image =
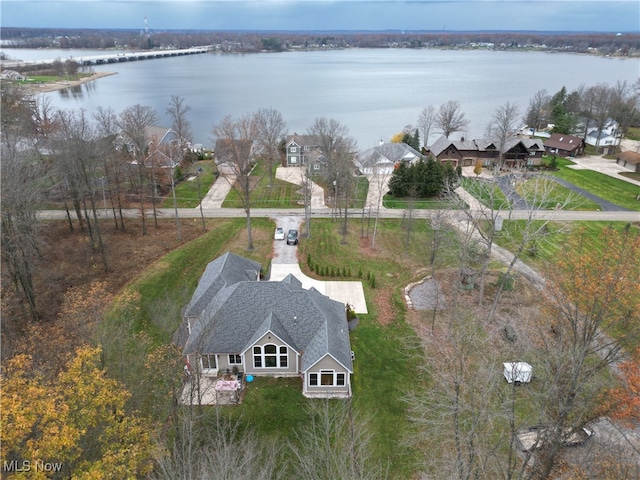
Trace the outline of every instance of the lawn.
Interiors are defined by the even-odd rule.
[[[550,173],[586,190],[595,195],[625,208],[636,211],[640,211],[640,201],[636,199],[640,191],[640,187],[625,181],[616,179],[610,176],[597,172],[589,170],[575,170],[567,167],[574,164],[570,160],[558,158],[559,170]]]
[[[301,186],[274,178],[270,182],[268,176],[262,167],[262,163],[258,163],[252,173],[252,179],[259,182],[250,193],[251,208],[303,208],[301,190]],[[238,193],[235,189],[231,189],[222,205],[223,208],[243,208],[244,206]]]
[[[575,193],[551,179],[538,177],[533,179],[529,179],[516,185],[515,189],[518,194],[529,203],[536,206],[541,209],[552,210],[558,205],[562,206],[563,210],[578,210],[591,211],[599,209],[599,205],[583,196]]]
[[[179,208],[194,208],[198,206],[201,200],[206,194],[216,179],[217,171],[213,160],[206,160],[197,162],[185,169],[182,174],[182,178],[178,179],[175,187],[176,203]],[[162,203],[162,208],[173,208],[173,198],[170,192],[164,199]]]

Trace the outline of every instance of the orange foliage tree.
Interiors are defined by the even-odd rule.
[[[612,390],[609,397],[612,407],[612,418],[619,420],[632,427],[640,418],[640,346],[635,351],[633,358],[620,364],[619,368],[623,376],[623,386],[617,388]]]
[[[2,408],[0,413],[2,442],[1,451],[7,469],[14,469],[15,478],[48,478],[57,472],[36,469],[35,465],[57,465],[64,477],[102,479],[140,478],[151,472],[152,444],[149,425],[141,418],[125,411],[125,405],[130,395],[118,382],[107,377],[100,366],[100,348],[81,347],[55,381],[49,384],[34,372],[30,356],[19,355],[7,362],[2,371]],[[25,463],[34,467],[20,471]]]
[[[603,413],[602,394],[610,388],[605,372],[620,360],[623,349],[637,335],[640,316],[640,296],[637,289],[640,284],[640,236],[637,229],[629,227],[622,229],[604,228],[597,242],[581,233],[572,236],[548,275],[548,289],[549,301],[539,321],[543,327],[539,333],[542,351],[537,361],[538,381],[543,398],[540,402],[541,420],[556,427],[548,448],[537,456],[538,478],[548,478],[562,446],[564,433],[586,425]]]

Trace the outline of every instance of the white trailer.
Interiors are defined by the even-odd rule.
[[[504,367],[503,374],[507,381],[507,382],[512,383],[520,384],[521,383],[529,383],[531,379],[532,375],[532,366],[525,362],[506,362],[502,364]]]

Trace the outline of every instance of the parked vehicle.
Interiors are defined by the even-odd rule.
[[[288,231],[287,238],[287,244],[290,245],[298,245],[298,230],[292,229]]]
[[[276,240],[283,240],[285,239],[285,235],[284,228],[280,227],[277,227],[275,231],[274,238]]]

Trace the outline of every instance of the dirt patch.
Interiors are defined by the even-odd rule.
[[[49,345],[49,340],[60,339],[61,327],[58,318],[65,294],[71,288],[88,288],[95,282],[103,282],[105,294],[115,294],[153,263],[167,253],[181,245],[203,234],[200,220],[185,220],[181,222],[182,242],[178,241],[174,220],[160,220],[158,228],[153,228],[153,220],[149,219],[148,235],[142,235],[140,223],[132,219],[126,222],[124,231],[105,227],[102,234],[106,249],[108,271],[104,270],[100,254],[92,250],[87,234],[76,228],[71,232],[66,222],[45,222],[40,225],[41,235],[40,257],[35,261],[33,278],[39,312],[41,317],[36,329],[30,332],[38,337],[37,342],[39,351],[54,351],[63,348],[73,350],[84,339],[73,335],[67,337],[71,345]],[[2,359],[18,353],[32,353],[25,337],[29,335],[24,327],[27,323],[13,286],[3,268],[2,286]]]

